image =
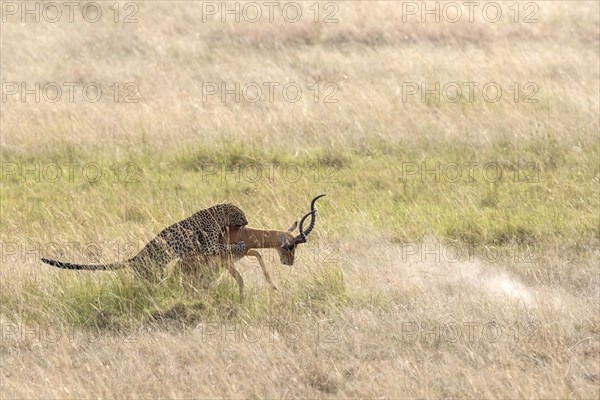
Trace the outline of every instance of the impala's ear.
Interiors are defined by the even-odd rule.
[[[292,226],[288,229],[289,232],[293,232],[296,228],[298,224],[298,221],[295,221]]]
[[[280,238],[281,246],[282,247],[286,245],[286,240],[284,235],[282,234],[280,234]]]

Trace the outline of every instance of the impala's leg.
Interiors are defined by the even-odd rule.
[[[258,261],[261,267],[264,276],[267,282],[271,285],[272,289],[277,290],[277,288],[274,283],[273,283],[265,265],[261,254],[257,251],[253,249],[251,249],[246,252],[245,256],[251,256],[255,257]]]
[[[243,298],[243,296],[244,284],[243,279],[239,272],[235,269],[233,260],[229,259],[226,263],[227,268],[231,275],[234,277],[238,284],[239,288],[240,300],[244,299]]]

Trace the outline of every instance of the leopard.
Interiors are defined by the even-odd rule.
[[[136,274],[148,278],[156,277],[156,273],[163,271],[171,261],[183,258],[190,254],[206,256],[241,255],[247,250],[245,242],[241,241],[232,244],[224,243],[222,239],[228,229],[238,229],[247,225],[248,221],[243,211],[238,207],[230,203],[222,203],[196,212],[190,216],[165,228],[151,240],[134,256],[124,261],[104,264],[78,264],[42,258],[41,261],[52,266],[69,270],[108,271],[129,268]]]

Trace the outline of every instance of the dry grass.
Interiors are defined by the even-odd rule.
[[[436,23],[402,22],[402,8],[395,2],[339,2],[338,24],[312,23],[310,17],[298,23],[202,23],[201,3],[141,2],[136,24],[116,24],[106,17],[98,23],[2,23],[2,82],[101,82],[107,94],[112,82],[135,82],[139,87],[140,103],[116,104],[107,95],[98,102],[21,102],[15,95],[2,104],[2,171],[0,299],[0,392],[3,398],[285,398],[303,397],[332,398],[599,398],[600,386],[599,176],[599,7],[593,2],[539,2],[539,23],[485,22]],[[128,273],[80,273],[54,270],[38,263],[41,255],[86,262],[121,259],[135,251],[159,229],[203,207],[226,200],[242,206],[253,226],[284,229],[307,208],[307,199],[320,192],[329,193],[319,208],[319,223],[293,268],[280,266],[274,252],[263,252],[280,291],[269,292],[256,262],[240,262],[248,293],[243,303],[238,300],[235,282],[226,274],[191,288],[172,265],[159,286],[136,281]],[[305,90],[300,102],[220,102],[216,96],[203,103],[202,82],[298,82]],[[499,103],[402,100],[402,82],[466,82],[497,82],[505,91]],[[415,175],[403,180],[403,163],[474,163],[499,162],[506,174],[499,182],[434,180]],[[224,169],[248,162],[298,166],[303,176],[292,182],[277,168],[273,180],[225,179],[203,173],[206,162]],[[103,177],[95,183],[78,176],[53,182],[10,170],[14,165],[42,168],[52,162],[99,163]],[[315,82],[339,84],[338,104],[315,103],[307,86]],[[535,82],[540,88],[537,104],[512,101],[511,83]],[[534,183],[510,178],[529,161],[539,167]],[[114,164],[121,173],[115,183]]]

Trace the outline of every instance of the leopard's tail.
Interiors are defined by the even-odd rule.
[[[77,264],[69,263],[43,258],[40,260],[45,263],[59,268],[73,270],[88,270],[92,271],[105,270],[116,270],[124,268],[128,265],[127,264],[118,262],[119,263],[101,264]]]

